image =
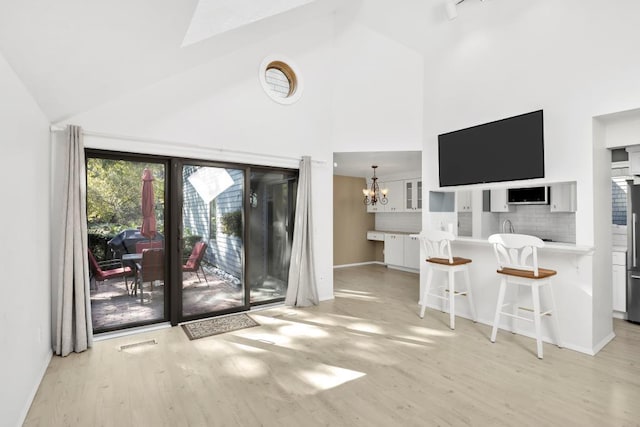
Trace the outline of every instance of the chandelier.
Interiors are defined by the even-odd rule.
[[[389,190],[385,188],[381,190],[377,181],[378,179],[376,176],[376,170],[378,166],[373,165],[373,176],[371,179],[371,184],[370,188],[366,188],[362,190],[364,197],[363,201],[365,205],[375,205],[379,202],[381,204],[385,206],[388,202],[387,194]]]

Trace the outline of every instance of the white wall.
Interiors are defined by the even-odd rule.
[[[604,137],[607,148],[618,148],[633,145],[640,145],[640,109],[630,111],[618,112],[611,114],[607,114],[598,118],[601,123],[604,127]]]
[[[3,295],[0,301],[0,349],[0,424],[4,426],[16,426],[22,424],[51,356],[50,331],[51,327],[50,292],[49,207],[50,155],[48,121],[9,66],[0,54],[0,90],[3,100],[0,104],[0,144],[3,164],[0,170],[0,197],[3,206],[0,212],[0,221],[3,225],[0,249],[0,269],[2,276]]]
[[[351,23],[337,34],[335,42],[335,58],[333,66],[335,77],[331,88],[333,92],[333,137],[334,151],[402,151],[421,150],[423,118],[423,58],[421,54],[363,25]]]
[[[332,22],[329,17],[302,28],[294,28],[212,60],[207,64],[143,89],[138,92],[71,118],[64,122],[79,125],[89,131],[138,136],[141,141],[126,141],[109,138],[86,137],[86,147],[134,152],[149,153],[287,167],[298,167],[299,156],[310,155],[315,161],[312,174],[314,198],[313,202],[317,275],[320,299],[333,299],[332,263],[332,218],[331,80],[332,66]],[[281,54],[292,61],[304,83],[304,91],[299,101],[292,105],[281,105],[270,99],[263,91],[258,76],[260,64],[265,57],[274,54]],[[162,144],[143,142],[143,138],[156,138],[173,142]]]
[[[611,228],[612,220],[611,153],[606,148],[605,125],[599,120],[593,119],[593,148],[594,198],[599,206],[604,206],[608,209],[594,209],[594,223],[595,243],[594,258],[603,261],[594,263],[592,283],[593,307],[593,341],[595,346],[604,341],[612,334],[613,288],[611,255],[612,251],[612,235]]]
[[[437,134],[544,108],[546,178],[540,182],[577,181],[578,210],[576,214],[577,243],[597,247],[611,245],[598,230],[602,228],[610,229],[607,213],[611,206],[602,197],[604,174],[600,170],[607,152],[600,147],[593,148],[593,116],[634,109],[640,107],[640,86],[636,83],[640,70],[640,56],[629,54],[637,50],[636,43],[640,33],[635,17],[640,14],[640,3],[628,0],[612,2],[568,0],[561,2],[550,0],[536,1],[515,0],[464,4],[460,6],[458,18],[434,29],[431,39],[439,41],[425,49],[426,56],[435,67],[425,67],[423,178],[426,192],[438,187],[437,162]],[[602,249],[594,253],[592,270],[578,285],[588,287],[593,304],[610,304],[610,301],[596,299],[602,287],[610,284],[605,271],[596,266],[611,262]],[[594,326],[593,347],[597,340],[611,330],[611,323],[594,314],[601,309],[584,306],[578,309],[589,310],[594,321],[606,323]],[[429,214],[425,211],[422,223],[429,224]]]
[[[578,181],[578,199],[577,228],[582,230],[577,243],[593,244],[592,141],[591,118],[599,114],[636,108],[640,103],[640,86],[634,83],[640,66],[640,57],[628,54],[635,49],[633,40],[640,34],[632,16],[640,12],[640,3],[620,0],[614,8],[609,2],[569,0],[564,2],[515,0],[507,2],[488,2],[464,10],[457,19],[439,27],[434,36],[439,42],[425,52],[435,67],[425,67],[425,138],[424,167],[429,176],[424,178],[437,187],[437,168],[434,161],[438,134],[541,108],[545,111],[545,145],[546,181]]]
[[[350,23],[334,33],[334,17],[327,17],[303,28],[295,28],[210,61],[206,64],[117,100],[73,117],[63,122],[77,124],[90,131],[163,139],[176,143],[158,144],[91,137],[86,138],[85,143],[88,147],[290,167],[297,167],[297,161],[272,156],[298,157],[307,154],[322,162],[314,165],[314,205],[319,292],[322,299],[333,298],[332,269],[332,237],[327,231],[332,229],[332,151],[420,150],[422,141],[422,106],[423,56],[364,26]],[[265,56],[279,53],[285,55],[297,67],[304,82],[304,93],[298,102],[289,106],[282,106],[270,100],[261,88],[258,78],[259,65]],[[244,151],[239,154],[218,149]]]

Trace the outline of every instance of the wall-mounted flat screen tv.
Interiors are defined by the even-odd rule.
[[[544,151],[543,110],[532,112],[444,134],[438,135],[439,177],[441,187],[539,178],[544,178]]]

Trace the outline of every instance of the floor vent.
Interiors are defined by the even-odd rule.
[[[154,339],[150,340],[129,344],[120,346],[120,351],[136,347],[148,345],[156,345],[157,341]]]

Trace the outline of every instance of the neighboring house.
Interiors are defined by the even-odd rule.
[[[209,244],[204,260],[208,263],[216,266],[235,277],[242,278],[242,241],[239,236],[226,234],[223,224],[225,216],[242,211],[244,174],[242,170],[228,169],[227,171],[233,180],[234,184],[225,190],[209,203],[205,203],[196,190],[187,178],[197,170],[199,166],[185,166],[183,170],[183,224],[185,237],[191,235],[200,237]]]

